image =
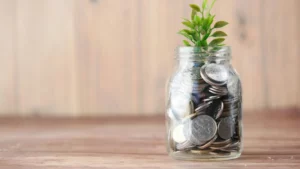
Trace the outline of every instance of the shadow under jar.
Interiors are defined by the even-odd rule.
[[[176,159],[189,160],[222,160],[238,158],[241,154],[242,148],[242,92],[240,78],[230,63],[231,59],[231,51],[230,47],[207,48],[207,49],[194,47],[180,47],[177,49],[176,68],[168,83],[166,113],[167,139],[167,148],[169,155]]]

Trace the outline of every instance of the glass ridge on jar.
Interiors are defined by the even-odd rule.
[[[241,154],[242,148],[242,91],[240,78],[231,64],[231,48],[227,46],[223,47],[211,48],[187,47],[179,47],[177,50],[176,65],[175,70],[168,83],[167,91],[166,114],[167,140],[167,150],[170,156],[176,159],[191,160],[222,160],[238,158]]]

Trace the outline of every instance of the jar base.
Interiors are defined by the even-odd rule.
[[[227,154],[201,154],[186,152],[178,151],[176,152],[171,152],[170,151],[169,156],[176,160],[194,161],[217,161],[230,160],[239,158],[241,156],[241,152],[231,152]]]

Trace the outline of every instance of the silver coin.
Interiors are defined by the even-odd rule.
[[[191,141],[195,144],[197,145],[201,145],[210,140],[216,135],[217,131],[217,125],[214,119],[207,115],[200,115],[196,117],[191,121],[190,126]]]
[[[200,69],[200,74],[204,81],[205,81],[209,84],[213,85],[214,86],[221,86],[227,83],[228,77],[228,72],[225,66],[212,63],[211,64],[205,65]]]
[[[219,96],[211,96],[205,99],[202,100],[205,102],[209,102],[213,100],[218,99],[221,97]]]
[[[224,96],[228,94],[228,90],[225,88],[226,89],[221,88],[217,88],[211,87],[209,88],[209,92],[210,92],[217,95]]]
[[[203,145],[202,146],[198,146],[199,149],[205,149],[209,147],[218,137],[219,136],[215,135],[214,138],[209,141]]]
[[[185,94],[185,93],[180,92],[176,92],[171,94],[171,98],[170,102],[171,108],[176,117],[183,117],[187,115],[192,113],[191,110],[191,108],[192,110],[190,101],[191,97],[190,96]]]
[[[208,115],[215,118],[216,119],[220,117],[222,113],[223,109],[224,105],[223,107],[223,102],[221,100],[217,99],[216,99],[212,101],[212,105],[211,103],[208,108],[205,110],[207,115]]]
[[[229,117],[232,117],[233,118],[238,116],[239,114],[239,109],[232,109],[230,110],[224,110],[221,115],[221,118],[227,117],[225,118]]]
[[[193,143],[188,140],[186,141],[185,142],[176,144],[176,149],[179,150],[189,150],[195,147],[195,145],[193,145]]]
[[[208,101],[210,102],[205,102],[199,105],[195,110],[196,113],[202,112],[207,108],[208,108],[211,103],[212,105],[212,101]]]
[[[212,144],[212,145],[219,146],[223,146],[228,144],[232,142],[232,140],[230,139],[226,139],[228,140],[216,141],[213,143]]]
[[[221,104],[220,108],[219,108],[217,113],[215,115],[215,119],[218,119],[222,114],[224,107],[224,105],[222,101]]]
[[[177,143],[182,143],[186,141],[187,141],[187,140],[184,134],[184,125],[182,124],[178,125],[172,130],[172,136],[173,140]]]
[[[234,132],[235,128],[235,122],[233,118],[231,117],[227,117],[222,119],[221,120],[218,125],[218,135],[223,139],[228,139],[232,137],[235,131]]]
[[[226,82],[228,79],[228,72],[225,66],[217,64],[208,64],[205,68],[205,72],[208,77],[214,81],[219,82]]]

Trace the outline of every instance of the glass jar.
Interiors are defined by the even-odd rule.
[[[240,78],[231,64],[231,47],[206,48],[190,47],[179,47],[177,50],[177,61],[176,68],[168,83],[167,91],[166,114],[167,138],[167,149],[170,156],[176,159],[191,160],[221,160],[238,158],[241,154],[242,148],[242,91]]]

